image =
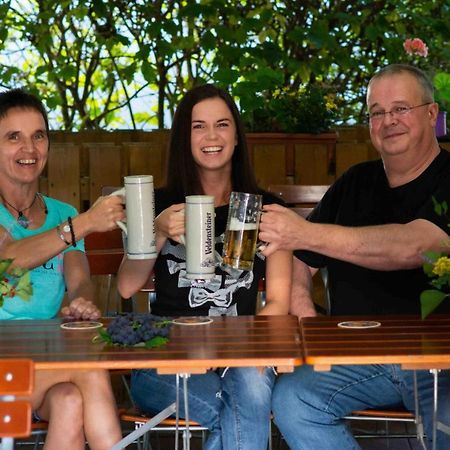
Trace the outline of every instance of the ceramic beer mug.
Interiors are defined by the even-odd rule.
[[[186,196],[185,217],[185,236],[181,236],[186,248],[186,278],[196,280],[207,280],[213,278],[215,273],[215,224],[214,197],[206,195],[194,195],[190,196]]]
[[[121,195],[125,197],[126,213],[126,222],[117,221],[117,225],[122,229],[126,236],[126,251],[128,259],[152,259],[157,257],[154,222],[154,199],[153,176],[149,175],[124,176],[124,187],[109,195]]]
[[[231,192],[228,216],[223,248],[223,259],[222,264],[236,269],[251,271],[253,267],[253,263],[256,251],[259,222],[262,208],[262,195],[237,192]]]

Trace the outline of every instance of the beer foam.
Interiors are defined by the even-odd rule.
[[[256,223],[245,223],[240,221],[236,218],[232,217],[230,221],[228,228],[228,230],[232,231],[247,230],[255,230],[258,228],[257,227]]]

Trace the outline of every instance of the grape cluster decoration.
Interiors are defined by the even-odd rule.
[[[102,327],[99,331],[99,335],[103,341],[114,345],[131,346],[143,346],[147,348],[151,348],[158,347],[167,343],[172,321],[170,318],[158,316],[150,314],[144,314],[129,313],[115,317],[106,329]]]

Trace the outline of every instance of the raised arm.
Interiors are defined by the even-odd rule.
[[[0,258],[10,258],[14,259],[13,265],[30,269],[39,266],[61,252],[72,244],[72,237],[70,231],[64,231],[64,225],[67,225],[67,221],[60,224],[59,231],[56,227],[47,231],[33,236],[18,240],[14,240],[4,227],[0,227]],[[94,231],[99,232],[110,230],[117,228],[116,221],[123,219],[124,215],[120,197],[114,196],[109,197],[100,197],[92,207],[87,211],[72,218],[73,230],[77,241],[83,238]]]
[[[359,227],[346,227],[337,225],[313,223],[307,221],[291,211],[278,205],[268,205],[264,207],[265,212],[262,216],[259,236],[261,240],[269,243],[262,254],[269,255],[279,249],[298,249],[309,250],[375,270],[394,270],[416,268],[423,263],[422,254],[428,250],[444,251],[449,236],[435,224],[423,219],[418,219],[406,224],[393,224]]]
[[[129,298],[137,292],[144,286],[150,275],[153,269],[156,259],[142,260],[135,260],[127,259],[126,252],[119,269],[117,284],[120,295],[125,298]],[[185,230],[184,219],[184,204],[175,204],[162,211],[155,219],[156,241],[156,248],[158,255],[168,238],[176,241],[181,242],[180,236],[184,234]]]

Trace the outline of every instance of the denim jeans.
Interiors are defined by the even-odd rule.
[[[189,417],[209,429],[209,434],[204,450],[263,450],[267,448],[269,433],[271,398],[272,389],[275,377],[272,369],[265,369],[263,373],[254,368],[231,368],[223,372],[222,377],[217,371],[209,371],[205,374],[199,375],[191,375],[188,379],[188,395]],[[132,397],[138,408],[144,412],[154,414],[160,411],[175,401],[176,391],[176,377],[172,375],[158,375],[154,369],[143,369],[132,371],[131,388]],[[180,417],[184,417],[183,387],[180,381]]]
[[[330,372],[317,372],[310,366],[299,366],[292,374],[281,375],[275,386],[272,405],[275,421],[292,450],[309,450],[313,449],[330,450],[361,449],[342,419],[346,415],[355,410],[392,407],[403,403],[408,410],[414,411],[414,395],[413,372],[401,369],[398,365],[333,366]],[[427,371],[417,371],[419,410],[424,422],[427,438],[432,439],[433,376]],[[441,427],[450,426],[450,371],[442,371],[439,375],[439,404],[438,421]],[[450,449],[450,436],[438,430],[436,443],[439,450]]]

